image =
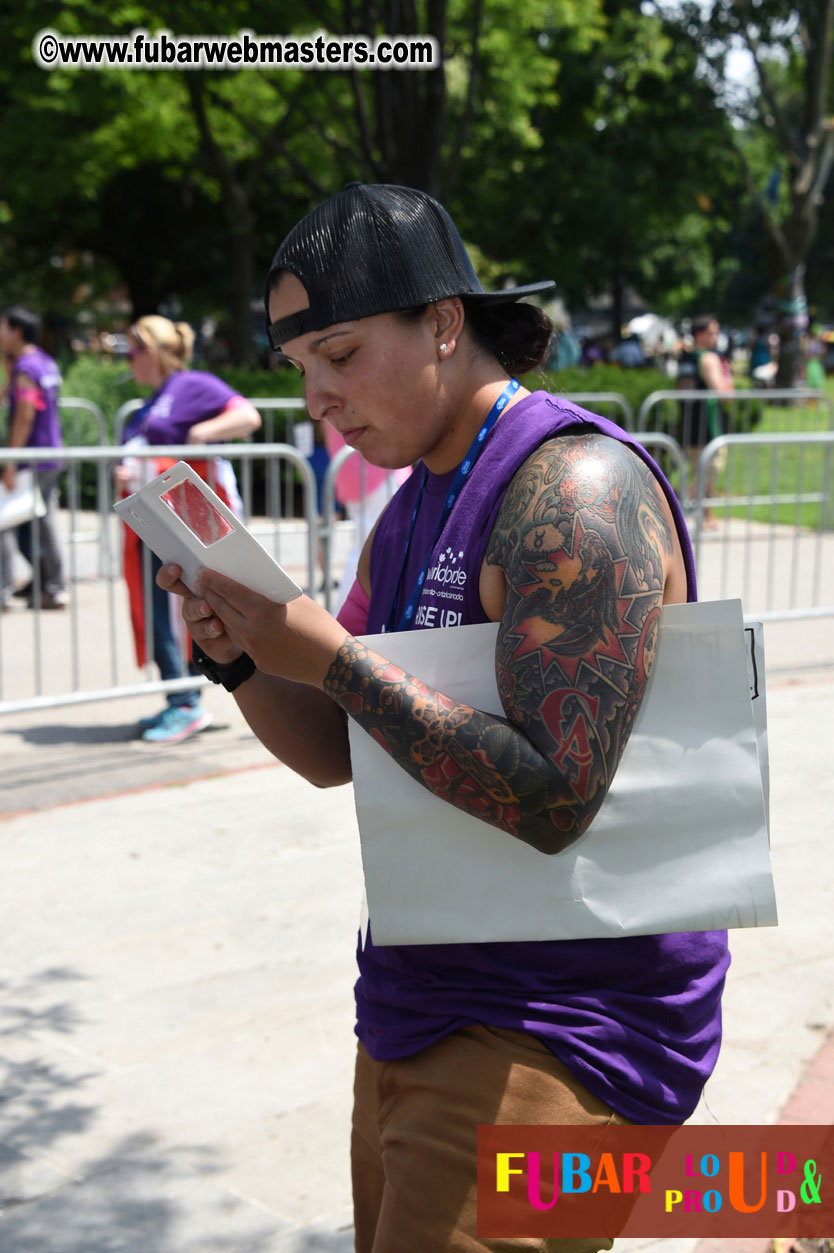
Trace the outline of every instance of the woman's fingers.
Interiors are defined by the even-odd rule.
[[[193,593],[181,580],[182,568],[174,563],[169,563],[162,566],[156,576],[156,584],[164,590],[183,597],[192,597]]]
[[[156,578],[157,584],[163,589],[182,598],[182,617],[187,630],[193,639],[202,646],[217,643],[224,644],[227,652],[230,645],[235,652],[240,652],[240,648],[227,638],[224,623],[216,614],[214,609],[202,596],[198,596],[181,581],[182,569],[176,563],[168,563],[160,568]],[[216,660],[228,660],[217,655]]]
[[[200,642],[204,639],[219,638],[224,632],[224,624],[215,614],[211,606],[202,598],[189,595],[183,602],[182,615],[186,626],[193,638]]]
[[[284,624],[286,616],[284,607],[230,578],[215,571],[202,568],[197,575],[196,588],[209,609],[222,623],[231,639],[258,661],[276,640],[277,633]]]
[[[190,635],[218,661],[227,660],[232,652],[245,650],[265,673],[319,686],[346,635],[344,628],[316,602],[303,595],[286,605],[274,602],[231,578],[205,567],[197,573],[193,593],[181,581],[182,568],[169,563],[160,570],[157,580],[161,587],[183,596],[183,618]]]
[[[225,618],[225,613],[232,613],[243,619],[253,616],[266,598],[228,577],[215,571],[203,568],[198,572],[195,590],[209,602],[217,613]]]

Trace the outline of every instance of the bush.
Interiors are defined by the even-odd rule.
[[[127,401],[150,393],[150,389],[138,387],[133,380],[127,363],[106,361],[92,356],[79,356],[64,372],[61,398],[82,398],[97,405],[104,416],[108,443],[113,441],[113,421],[118,408]],[[90,446],[99,444],[98,428],[92,416],[82,411],[65,410],[61,417],[65,443]]]
[[[275,371],[259,370],[229,366],[212,371],[240,394],[248,398],[291,397],[303,397],[303,378],[295,368],[281,368]]]

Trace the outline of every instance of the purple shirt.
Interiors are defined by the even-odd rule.
[[[169,375],[143,412],[141,430],[150,445],[185,445],[191,426],[219,414],[237,393],[223,381],[206,372],[185,370]]]
[[[10,424],[21,387],[21,376],[26,376],[35,383],[39,396],[35,404],[35,416],[26,446],[34,448],[47,448],[60,447],[63,443],[58,410],[58,398],[62,379],[57,365],[54,360],[39,347],[34,346],[17,359],[11,374],[9,420]],[[44,470],[60,466],[60,462],[38,462],[37,469]]]
[[[542,1040],[587,1088],[625,1118],[640,1123],[679,1124],[691,1114],[720,1051],[720,999],[729,958],[725,932],[697,932],[594,940],[376,947],[370,937],[358,953],[357,1034],[373,1058],[386,1061],[416,1052],[450,1032],[471,1023],[530,1032]],[[493,428],[432,553],[414,625],[426,627],[487,621],[478,594],[479,571],[504,493],[515,472],[540,443],[556,434],[597,432],[617,439],[635,451],[659,479],[672,510],[686,565],[689,601],[696,598],[693,556],[684,519],[673,490],[646,451],[615,424],[541,391],[514,404]],[[407,535],[423,475],[420,466],[392,500],[377,530],[371,554],[372,592],[367,631],[382,631],[397,587]],[[398,599],[398,616],[421,569],[454,472],[443,476],[428,475]]]

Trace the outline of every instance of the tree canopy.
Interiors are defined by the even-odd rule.
[[[211,311],[225,317],[234,359],[246,358],[261,281],[277,242],[308,208],[352,178],[406,183],[427,189],[448,204],[491,279],[554,277],[573,306],[604,290],[613,293],[615,325],[619,325],[624,290],[634,287],[661,312],[689,313],[696,302],[731,309],[762,294],[740,282],[752,258],[763,285],[775,289],[807,263],[826,204],[834,146],[830,73],[832,0],[786,5],[777,0],[641,5],[612,0],[293,0],[282,6],[278,32],[274,4],[164,0],[30,0],[8,14],[0,93],[5,125],[0,132],[0,279],[9,300],[31,302],[55,318],[73,319],[84,306],[100,311],[119,289],[135,315],[169,307],[194,320]],[[40,68],[32,54],[33,37],[47,26],[65,35],[126,35],[137,29],[185,34],[422,35],[436,39],[443,63],[414,70],[192,69]],[[745,41],[757,77],[746,97],[730,98],[723,70],[729,49]]]

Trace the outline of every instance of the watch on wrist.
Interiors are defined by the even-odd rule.
[[[221,684],[227,691],[232,692],[252,675],[256,669],[256,665],[250,656],[244,652],[231,663],[223,664],[216,662],[205,653],[193,640],[191,654],[193,664],[199,672],[215,684]]]

